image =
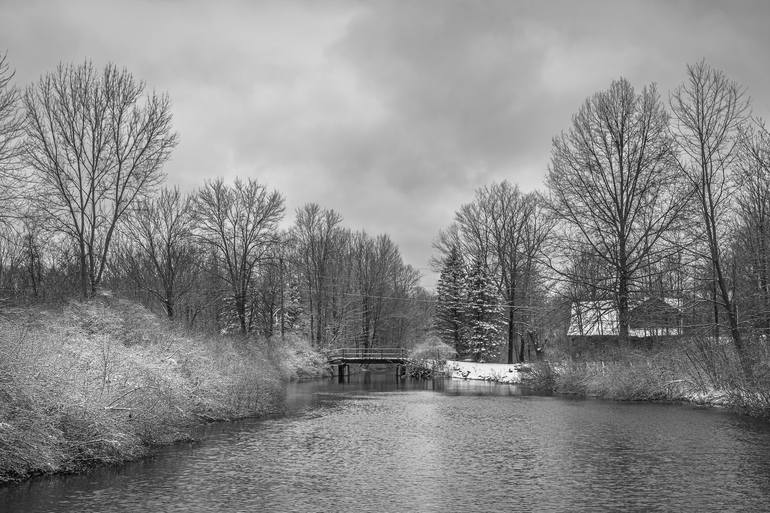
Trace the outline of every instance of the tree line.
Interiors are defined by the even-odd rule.
[[[687,67],[684,81],[664,99],[653,83],[638,90],[622,77],[584,101],[567,129],[554,138],[543,192],[524,192],[507,180],[481,187],[436,239],[434,265],[440,274],[435,297],[418,287],[419,273],[404,262],[390,237],[345,229],[340,213],[311,203],[296,210],[293,225],[284,229],[285,197],[253,179],[209,180],[191,194],[163,186],[163,168],[177,143],[168,96],[150,90],[126,70],[111,64],[99,70],[91,63],[61,65],[22,89],[13,84],[14,73],[4,55],[0,60],[0,290],[16,300],[59,300],[74,296],[87,299],[109,289],[135,298],[190,326],[271,336],[291,331],[304,333],[317,348],[331,345],[384,346],[423,336],[429,326],[464,357],[492,361],[502,347],[506,361],[523,361],[542,354],[563,301],[611,301],[617,311],[618,339],[628,342],[631,306],[647,296],[674,299],[686,315],[686,327],[718,340],[729,337],[745,375],[753,374],[753,349],[770,331],[770,136],[762,119],[753,115],[745,89],[703,61]]]
[[[269,337],[295,331],[309,337],[314,347],[400,345],[404,340],[423,335],[430,316],[430,297],[419,286],[419,272],[403,262],[398,247],[386,234],[374,236],[343,227],[341,214],[312,203],[297,209],[293,225],[284,229],[285,201],[283,195],[250,177],[227,183],[222,179],[207,180],[198,190],[188,194],[164,185],[163,169],[179,139],[173,127],[169,96],[149,90],[129,72],[110,63],[100,70],[91,63],[62,64],[25,88],[16,87],[6,55],[0,61],[0,287],[6,299],[38,301],[79,297],[87,300],[108,290],[138,299],[189,326]]]
[[[524,193],[506,181],[478,189],[473,201],[457,210],[453,223],[437,237],[435,265],[440,274],[436,326],[443,339],[464,354],[486,359],[503,340],[508,345],[507,361],[524,360],[526,346],[541,350],[543,328],[552,320],[556,301],[611,301],[617,313],[618,340],[628,343],[630,306],[646,297],[673,298],[684,312],[686,329],[717,340],[726,334],[732,344],[744,375],[751,376],[756,360],[748,346],[761,344],[770,329],[770,292],[768,252],[770,233],[770,135],[762,119],[753,115],[746,89],[703,61],[687,67],[684,81],[664,99],[653,83],[637,90],[623,77],[586,99],[573,116],[570,127],[554,138],[543,192]],[[485,355],[475,349],[479,323],[492,326],[496,339],[488,339]],[[484,301],[487,309],[480,315],[475,305],[479,280],[495,293]]]

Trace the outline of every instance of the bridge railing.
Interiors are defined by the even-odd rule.
[[[408,354],[406,348],[335,348],[328,352],[327,357],[329,360],[348,359],[403,359],[407,358]]]

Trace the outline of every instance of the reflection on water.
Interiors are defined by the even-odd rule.
[[[478,511],[506,510],[529,511],[762,511],[770,501],[770,427],[720,411],[669,405],[588,401],[527,395],[516,386],[464,381],[398,381],[393,372],[353,374],[350,383],[324,382],[291,386],[288,416],[212,427],[202,443],[173,447],[154,458],[116,470],[101,470],[87,475],[38,479],[16,487],[0,490],[0,509],[24,511]]]

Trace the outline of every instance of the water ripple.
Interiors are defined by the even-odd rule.
[[[476,511],[762,511],[770,501],[770,426],[718,411],[669,405],[584,401],[523,395],[512,386],[455,383],[442,390],[398,389],[379,384],[374,392],[365,386],[328,384],[311,389],[307,384],[295,390],[297,403],[294,415],[242,424],[210,434],[202,444],[172,448],[158,457],[117,470],[96,472],[89,475],[39,479],[18,487],[0,490],[0,503],[6,511],[302,511],[427,512]]]

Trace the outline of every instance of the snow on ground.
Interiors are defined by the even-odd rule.
[[[445,367],[445,373],[453,378],[461,379],[495,381],[502,383],[522,383],[522,374],[528,373],[530,369],[529,365],[525,364],[480,363],[463,361],[447,360]]]

